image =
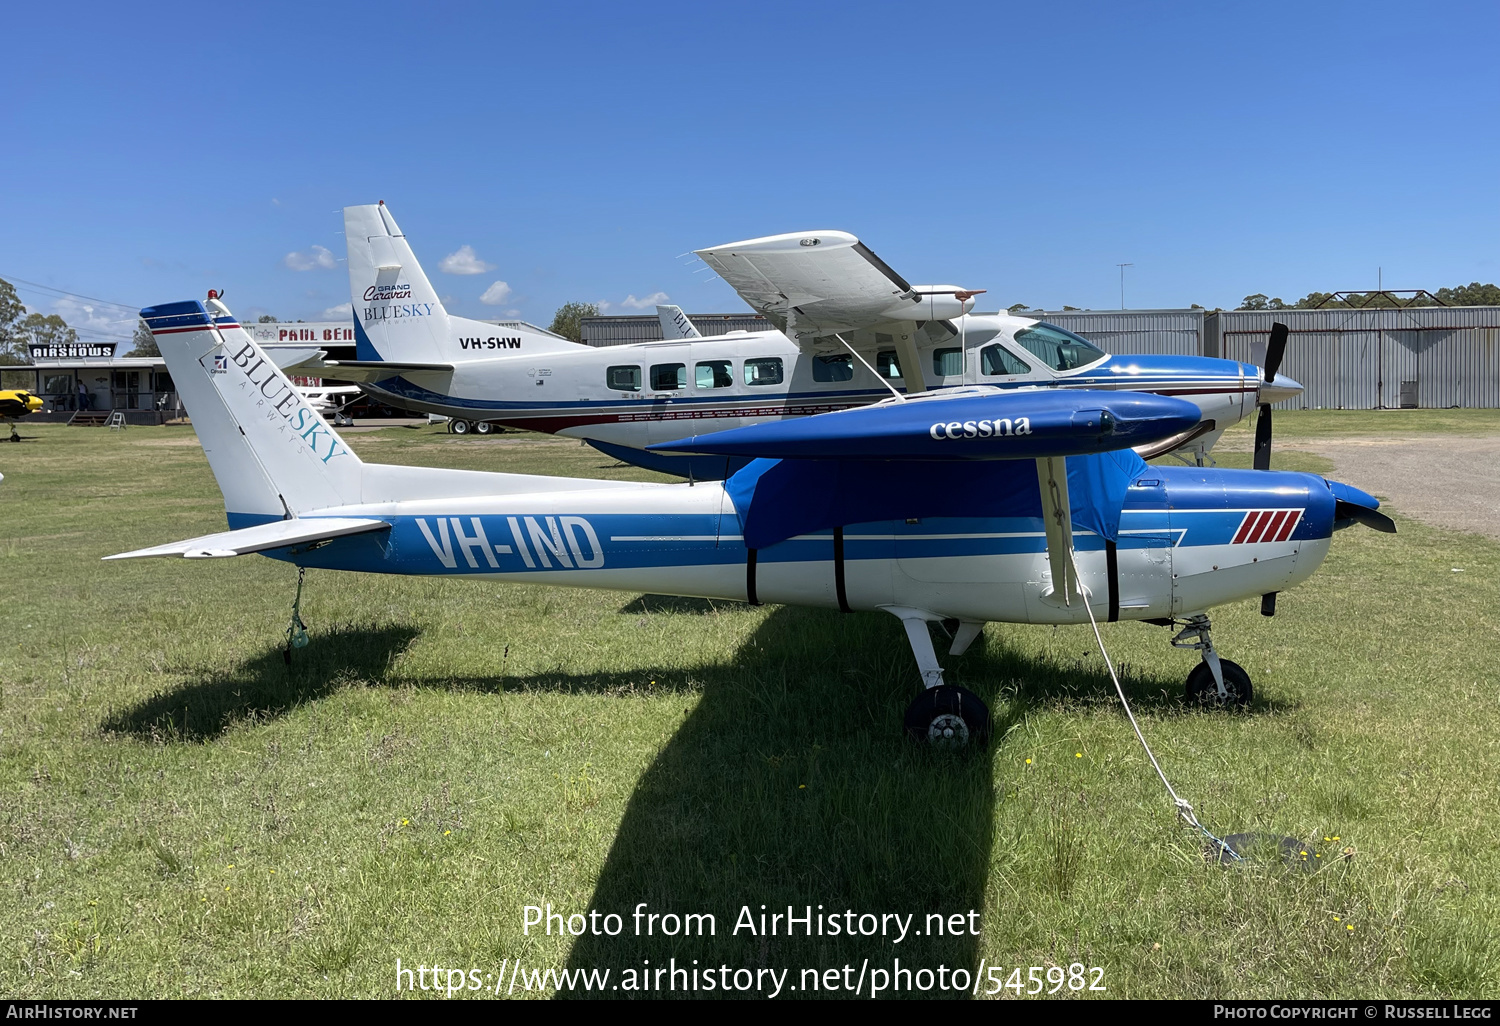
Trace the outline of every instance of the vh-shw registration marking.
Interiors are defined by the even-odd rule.
[[[518,556],[526,569],[598,569],[605,565],[605,556],[598,534],[586,518],[575,516],[513,516],[490,518],[490,528],[510,541],[492,541],[483,517],[457,517],[415,518],[416,525],[436,558],[446,569],[457,569],[461,558],[470,569],[479,569],[482,563],[491,569],[501,569],[499,556]]]

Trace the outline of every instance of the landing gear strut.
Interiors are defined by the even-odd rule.
[[[1211,706],[1247,705],[1253,700],[1253,687],[1248,673],[1237,663],[1220,657],[1212,644],[1211,635],[1211,622],[1206,614],[1198,614],[1187,619],[1185,625],[1172,639],[1172,646],[1199,651],[1202,661],[1188,676],[1185,689],[1186,697],[1190,703]]]
[[[984,701],[968,689],[943,683],[943,672],[937,660],[927,621],[941,618],[925,611],[901,607],[886,607],[887,611],[901,618],[923,679],[924,691],[909,705],[904,718],[905,731],[912,740],[937,747],[953,749],[985,745],[990,734],[991,714]],[[961,654],[982,630],[983,624],[965,622],[959,627],[951,654]]]

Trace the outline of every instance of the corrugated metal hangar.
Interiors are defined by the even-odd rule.
[[[1409,306],[1397,308],[1333,308],[1268,311],[1142,310],[1104,311],[1017,311],[1018,315],[1045,320],[1087,338],[1110,353],[1204,355],[1260,363],[1273,321],[1288,324],[1291,336],[1281,371],[1305,385],[1304,394],[1277,407],[1306,409],[1447,408],[1500,408],[1500,307]],[[662,339],[657,316],[614,316],[583,319],[583,340],[596,347]],[[705,336],[735,330],[768,330],[770,323],[754,315],[687,315]]]

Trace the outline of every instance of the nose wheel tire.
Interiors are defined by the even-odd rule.
[[[988,742],[991,724],[991,714],[985,703],[978,696],[964,688],[954,685],[941,685],[924,690],[908,707],[904,720],[906,733],[914,741],[937,748],[959,749],[969,747],[981,747]]]
[[[1185,689],[1186,698],[1189,704],[1207,707],[1246,707],[1253,699],[1253,688],[1249,674],[1238,663],[1221,658],[1220,662],[1228,698],[1220,695],[1210,667],[1201,661],[1188,676]]]

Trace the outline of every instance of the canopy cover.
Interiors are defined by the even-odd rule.
[[[927,517],[997,518],[1002,517],[1042,517],[1036,462],[1031,459],[969,462],[849,460],[756,459],[729,478],[724,484],[739,517],[746,546],[759,549],[805,533],[853,524]],[[1071,517],[1073,528],[1116,540],[1120,513],[1129,485],[1148,468],[1132,450],[1066,457]]]

